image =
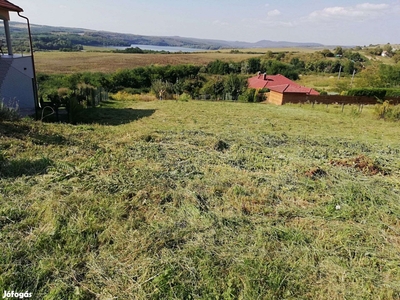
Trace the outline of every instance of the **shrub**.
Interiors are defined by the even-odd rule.
[[[111,98],[118,101],[133,101],[137,100],[137,95],[132,94],[124,91],[120,91],[115,94],[112,95]]]
[[[75,96],[71,96],[65,101],[67,101],[67,105],[66,105],[68,113],[69,121],[70,123],[75,124],[76,124],[79,119],[81,113],[84,109],[83,105],[79,103],[76,97]]]
[[[250,88],[252,89],[247,89],[243,94],[238,97],[240,98],[238,98],[240,102],[255,102],[256,98],[256,89]]]
[[[374,88],[361,88],[357,89],[351,89],[348,91],[348,95],[351,96],[360,96],[375,97],[379,99],[383,99],[386,95],[386,89]]]
[[[386,97],[400,97],[400,89],[387,89],[386,93]]]
[[[389,101],[385,101],[381,104],[379,104],[375,106],[375,114],[379,117],[377,118],[393,121],[399,121],[400,119],[400,107],[399,105],[395,106],[394,105],[390,105]]]
[[[3,98],[1,101],[0,99],[0,121],[4,121],[7,120],[12,121],[17,120],[20,118],[19,111],[19,107],[17,102],[14,98],[14,100],[10,100],[8,104],[5,104],[5,102]]]
[[[267,93],[271,91],[267,88],[261,88],[263,89],[259,89],[258,92],[261,93]]]
[[[115,94],[112,94],[110,97],[111,99],[119,101],[141,101],[148,102],[157,100],[157,99],[154,94],[147,93],[137,94],[132,94],[125,91],[120,91]]]
[[[400,97],[400,89],[390,88],[360,88],[358,89],[351,89],[348,91],[348,95],[351,96],[361,96],[374,97],[379,99],[383,99],[386,97],[393,97],[395,98]]]
[[[68,88],[59,88],[57,91],[60,98],[66,97],[70,95],[71,94],[71,90]]]
[[[178,99],[179,101],[188,102],[191,98],[189,94],[185,93],[184,93],[180,95]]]
[[[124,88],[122,91],[132,94],[135,94],[139,95],[145,93],[145,94],[150,92],[150,88],[143,87],[145,88]]]

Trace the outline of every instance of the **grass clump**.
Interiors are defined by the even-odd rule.
[[[88,109],[85,123],[75,125],[42,123],[28,120],[0,123],[1,142],[0,147],[0,242],[3,246],[0,252],[0,290],[30,291],[35,299],[253,299],[398,299],[400,295],[398,220],[400,216],[400,159],[399,128],[375,118],[373,107],[366,107],[356,119],[348,109],[339,114],[336,109],[307,105],[275,106],[227,102],[181,101],[110,101],[95,109]]]
[[[135,94],[129,93],[125,91],[120,91],[116,93],[110,96],[113,100],[122,101],[142,101],[146,102],[153,101],[157,100],[155,96],[151,94]]]
[[[6,105],[4,97],[0,102],[0,121],[4,121],[6,120],[11,121],[15,121],[19,119],[20,119],[19,108],[18,104],[15,100],[13,101],[10,100]]]
[[[189,102],[187,101],[191,100],[191,96],[189,94],[185,93],[184,93],[180,95],[179,94],[178,100],[184,102]]]
[[[385,101],[381,104],[379,104],[375,106],[375,114],[378,118],[387,120],[392,121],[399,121],[400,119],[400,106],[398,105],[391,105],[389,101]]]

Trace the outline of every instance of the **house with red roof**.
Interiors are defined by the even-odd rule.
[[[0,23],[2,20],[3,26],[0,25],[0,100],[4,100],[4,103],[9,106],[18,107],[20,115],[29,115],[37,112],[38,102],[35,71],[29,21],[25,16],[21,15],[24,9],[6,0],[0,0]],[[26,21],[29,35],[27,38],[27,43],[30,47],[29,53],[19,54],[14,53],[12,39],[9,22],[11,13],[16,14]]]
[[[299,103],[306,102],[307,95],[320,95],[317,91],[311,88],[301,86],[295,82],[280,74],[276,75],[270,75],[262,74],[258,73],[257,75],[248,79],[248,87],[253,88],[258,90],[263,89],[267,89],[270,91],[266,94],[267,98],[267,102],[272,103],[278,105],[282,105],[286,103]]]

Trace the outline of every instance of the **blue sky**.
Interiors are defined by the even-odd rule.
[[[23,8],[33,24],[75,27],[145,35],[175,36],[255,42],[263,39],[277,41],[308,42],[316,42],[328,45],[365,45],[381,43],[400,44],[400,0],[377,1],[349,0],[337,0],[333,1],[321,0],[256,0],[250,1],[236,0],[91,0],[10,0],[15,4]],[[14,16],[11,20],[19,20]]]

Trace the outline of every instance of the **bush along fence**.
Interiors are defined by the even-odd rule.
[[[83,86],[72,91],[65,88],[61,88],[44,96],[40,97],[40,104],[41,110],[40,120],[44,121],[62,121],[72,123],[76,123],[78,120],[79,114],[83,113],[85,108],[94,108],[100,105],[101,102],[109,99],[108,91],[101,87]]]
[[[307,95],[304,100],[307,102],[319,104],[350,104],[369,105],[373,105],[383,103],[384,101],[388,101],[391,104],[395,105],[400,104],[400,97],[385,97],[381,98],[364,96],[353,96],[331,95]]]
[[[396,105],[400,103],[400,89],[388,88],[359,88],[355,89],[351,89],[347,91],[347,95],[330,95],[308,96],[306,100],[312,103],[331,104],[349,104],[370,105],[379,104],[385,101],[393,105]]]

